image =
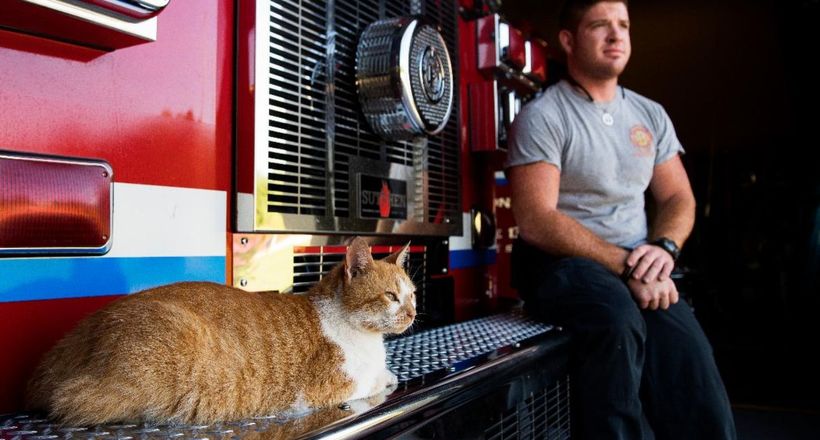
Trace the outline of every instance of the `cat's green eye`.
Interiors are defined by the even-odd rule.
[[[399,302],[398,296],[393,292],[388,291],[384,293],[390,300],[395,302]]]

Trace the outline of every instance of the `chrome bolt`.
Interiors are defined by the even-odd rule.
[[[351,408],[349,404],[350,403],[345,402],[340,404],[339,404],[338,408],[345,411],[349,411]]]
[[[240,240],[241,245],[247,245],[248,243],[248,238],[246,237],[242,237]]]
[[[446,273],[444,274],[448,273],[448,269],[446,268],[442,268],[442,273]]]
[[[247,286],[248,282],[247,279],[240,279],[240,286],[244,287]]]

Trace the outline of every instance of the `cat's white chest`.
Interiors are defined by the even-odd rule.
[[[339,346],[342,352],[344,359],[341,369],[354,383],[354,390],[349,399],[357,399],[370,396],[374,387],[378,381],[383,379],[383,374],[386,367],[386,355],[382,335],[354,330],[343,322],[338,316],[335,310],[326,308],[320,312],[320,319],[324,335]]]
[[[380,378],[385,368],[385,351],[381,334],[374,338],[370,335],[359,334],[359,338],[353,335],[348,339],[343,338],[334,342],[338,343],[345,359],[341,369],[354,381],[355,387],[351,400],[369,396],[378,378]]]

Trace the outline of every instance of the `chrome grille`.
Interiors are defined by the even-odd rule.
[[[359,37],[368,25],[382,18],[410,15],[409,4],[405,1],[356,0],[345,2],[337,2],[335,6],[337,39],[335,105],[336,129],[334,162],[335,166],[335,197],[334,212],[337,217],[350,217],[351,176],[349,172],[351,158],[358,157],[406,165],[412,165],[412,144],[404,141],[384,141],[372,132],[360,110],[355,80],[355,58]]]
[[[345,254],[341,253],[332,253],[314,252],[294,254],[293,261],[294,269],[293,292],[298,293],[305,292],[332,269],[343,261]],[[426,312],[426,256],[424,252],[410,252],[407,264],[407,271],[416,287],[416,311],[422,318]],[[373,252],[373,259],[379,259],[386,257],[387,253]]]
[[[481,355],[543,333],[551,329],[551,326],[537,322],[521,314],[503,314],[429,330],[412,335],[391,340],[386,343],[388,368],[397,375],[400,381],[406,381],[440,369],[447,368],[455,363]]]
[[[355,56],[359,36],[366,26],[380,19],[421,14],[425,22],[439,29],[451,55],[454,75],[457,71],[457,27],[455,2],[395,0],[353,0],[345,1],[285,0],[270,3],[268,60],[258,58],[256,62],[267,62],[269,89],[266,118],[268,127],[267,150],[267,212],[325,217],[356,218],[358,213],[351,211],[351,197],[356,176],[351,174],[351,164],[362,159],[413,167],[419,146],[407,141],[384,141],[372,133],[360,110],[355,82]],[[420,164],[416,159],[417,176],[425,175],[426,199],[415,205],[424,208],[420,214],[411,213],[409,220],[417,222],[460,225],[459,180],[458,93],[454,93],[452,116],[442,132],[432,137],[424,148],[429,159]],[[354,230],[344,222],[336,230]],[[424,194],[414,189],[413,197]]]
[[[568,376],[541,390],[531,395],[513,409],[501,415],[499,421],[485,430],[484,439],[489,440],[562,440],[571,438],[570,433],[570,380]]]
[[[435,136],[429,138],[428,147],[429,160],[428,215],[427,221],[433,223],[441,221],[461,221],[459,202],[460,173],[459,166],[459,144],[460,96],[457,92],[453,94],[453,105],[452,116],[442,132]],[[440,32],[451,55],[452,68],[455,75],[454,84],[459,84],[458,76],[459,66],[457,24],[456,8],[440,7],[441,2],[437,0],[422,0],[422,14],[431,25],[441,27]]]
[[[268,98],[268,167],[267,202],[268,212],[315,215],[326,216],[326,182],[325,177],[327,168],[326,141],[326,85],[324,71],[326,39],[326,5],[322,2],[283,0],[270,3],[270,33],[268,67],[270,92]]]

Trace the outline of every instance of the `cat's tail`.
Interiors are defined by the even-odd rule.
[[[27,385],[25,400],[25,410],[31,412],[43,412],[47,411],[48,405],[48,398],[44,383],[45,381],[38,369],[34,376]]]
[[[81,426],[96,425],[114,421],[134,421],[142,418],[142,405],[138,404],[140,396],[130,395],[131,391],[121,386],[109,385],[107,380],[93,377],[89,375],[77,375],[55,386],[50,395],[45,398],[45,409],[60,422],[67,425]]]

